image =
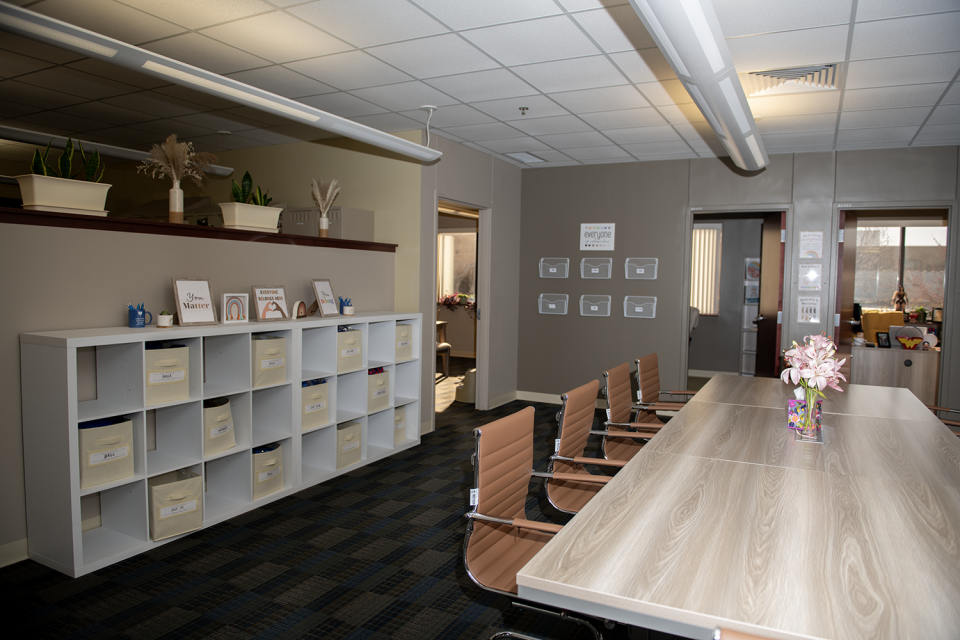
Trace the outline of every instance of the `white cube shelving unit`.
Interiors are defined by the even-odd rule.
[[[419,395],[421,314],[373,313],[350,317],[314,318],[283,322],[140,329],[113,328],[21,334],[21,377],[29,556],[36,561],[76,578],[175,539],[150,541],[147,478],[186,467],[204,476],[204,527],[212,525],[418,444],[420,418]],[[117,415],[133,421],[134,476],[80,490],[78,423]],[[161,340],[190,346],[189,399],[145,405],[144,343]],[[287,337],[286,382],[253,389],[250,339],[255,333]],[[203,400],[229,397],[236,440],[235,447],[207,456],[203,454]],[[283,451],[284,489],[256,500],[252,498],[252,448],[279,441]],[[302,432],[301,382],[326,377],[329,396],[328,423]],[[352,420],[362,424],[361,462],[337,470],[336,425]],[[337,327],[343,325],[359,330],[362,337],[362,369],[337,374]],[[390,407],[367,415],[367,368],[381,367],[390,372]],[[77,350],[92,347],[96,350],[96,399],[78,402],[78,378],[91,372],[77,369]],[[99,493],[101,525],[82,532],[80,497]],[[398,362],[395,357],[396,323],[413,324],[413,358]],[[405,406],[405,438],[394,445],[394,410]],[[80,381],[79,388],[92,388],[94,381]]]

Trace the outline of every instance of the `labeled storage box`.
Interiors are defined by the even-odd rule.
[[[658,258],[627,258],[625,261],[625,279],[657,279]]]
[[[189,399],[189,347],[181,344],[166,346],[158,342],[146,342],[145,347],[145,360],[146,404],[148,405]]]
[[[624,316],[636,318],[655,318],[657,298],[648,296],[626,296],[624,299]]]
[[[202,497],[204,495],[201,475],[187,469],[183,469],[148,478],[148,486],[150,506],[150,515],[149,522],[151,540],[158,541],[174,536],[201,529],[203,524]]]
[[[540,314],[547,314],[566,315],[567,311],[569,296],[566,294],[549,294],[545,293],[540,295],[538,305]]]
[[[611,296],[605,295],[583,295],[580,299],[580,310],[581,316],[610,316]]]
[[[413,327],[409,324],[396,324],[396,351],[395,360],[400,361],[412,359],[413,355]]]
[[[325,379],[303,381],[302,386],[302,416],[301,423],[303,431],[326,424],[329,420],[328,391],[330,386]]]
[[[361,423],[354,421],[337,425],[337,469],[341,469],[348,466],[361,462]]]
[[[203,416],[204,444],[204,456],[209,456],[236,446],[236,436],[229,398],[219,398],[204,401]]]
[[[286,379],[286,338],[270,336],[254,336],[252,340],[252,386],[256,388],[285,383]]]
[[[122,418],[108,418],[79,424],[80,480],[81,489],[134,476],[133,422]]]
[[[389,372],[384,371],[382,367],[368,370],[368,408],[367,412],[371,413],[385,409],[389,407]]]
[[[394,437],[393,442],[396,444],[406,439],[406,406],[396,408],[394,414]]]
[[[257,499],[278,491],[284,487],[283,470],[282,445],[278,443],[253,448],[253,498]]]
[[[337,369],[338,373],[360,369],[362,365],[362,332],[358,330],[347,330],[337,334],[338,345],[337,360]]]
[[[567,278],[569,269],[569,258],[541,258],[539,265],[539,274],[541,278]]]
[[[610,279],[612,276],[612,258],[583,258],[581,261],[581,279]]]

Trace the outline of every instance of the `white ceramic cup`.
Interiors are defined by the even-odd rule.
[[[352,306],[344,306],[343,309],[343,315],[346,316],[353,316],[354,314],[354,307]]]
[[[171,328],[173,325],[173,315],[157,315],[157,326],[160,328]]]

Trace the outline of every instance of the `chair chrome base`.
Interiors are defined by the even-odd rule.
[[[581,626],[585,626],[591,633],[595,640],[602,640],[602,636],[598,630],[588,621],[570,615],[565,611],[554,611],[533,606],[518,602],[512,602],[512,606],[524,610],[546,615],[571,622]],[[522,640],[541,640],[541,639],[510,631],[502,631],[490,637],[489,640],[495,640],[501,638],[518,638]]]

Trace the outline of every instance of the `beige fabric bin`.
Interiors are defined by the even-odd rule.
[[[79,429],[80,475],[80,485],[81,489],[134,476],[134,454],[132,421],[127,420],[119,423]]]
[[[386,372],[374,374],[368,374],[368,413],[372,413],[378,411],[388,408],[390,403],[389,392],[389,372]]]
[[[236,446],[236,436],[229,399],[225,398],[206,402],[203,410],[204,456],[209,456]]]
[[[189,347],[184,347],[150,350],[145,350],[146,405],[189,399]]]
[[[285,383],[286,379],[286,337],[266,337],[252,339],[252,386],[256,388]]]
[[[409,324],[396,324],[396,348],[395,361],[400,361],[412,359],[413,355],[413,327]]]
[[[361,462],[361,431],[362,427],[360,423],[355,421],[351,421],[337,426],[337,469],[341,469],[348,466]]]
[[[253,454],[253,498],[257,499],[278,491],[284,488],[282,446],[278,444],[273,450]]]
[[[345,332],[338,332],[337,337],[338,342],[337,365],[337,369],[338,373],[360,369],[362,366],[362,332],[357,330],[350,330]]]
[[[314,428],[326,424],[329,420],[329,395],[328,390],[331,383],[326,383],[302,387],[302,420],[301,422],[303,430]]]
[[[395,409],[394,416],[394,445],[406,439],[406,413],[405,411],[406,407],[399,407]]]
[[[201,475],[187,469],[182,469],[157,476],[148,479],[150,507],[150,535],[152,540],[157,541],[192,531],[201,529],[203,524],[202,493],[202,480]]]

